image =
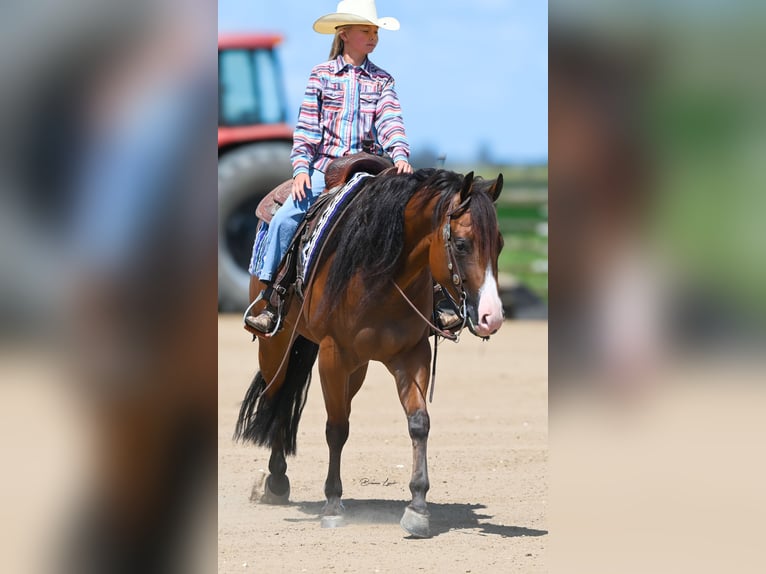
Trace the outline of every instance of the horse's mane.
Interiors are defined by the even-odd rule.
[[[365,188],[358,191],[360,195],[349,209],[328,241],[324,252],[335,255],[330,267],[321,306],[332,303],[343,296],[352,276],[359,272],[364,286],[363,304],[381,291],[397,273],[403,260],[401,256],[404,243],[404,213],[406,205],[412,198],[415,209],[423,209],[432,198],[439,196],[433,216],[434,226],[443,219],[454,195],[460,192],[465,176],[451,171],[431,169],[421,169],[413,173],[366,179]],[[477,239],[477,247],[482,249],[491,247],[494,213],[493,202],[486,193],[476,193],[471,201],[471,211],[475,229],[479,231]]]

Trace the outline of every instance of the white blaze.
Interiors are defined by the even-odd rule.
[[[483,284],[479,291],[478,320],[478,324],[476,328],[477,333],[482,336],[486,336],[492,334],[502,326],[503,316],[502,304],[499,297],[497,284],[490,265],[488,263]]]

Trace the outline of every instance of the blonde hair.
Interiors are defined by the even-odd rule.
[[[340,36],[341,32],[345,30],[350,29],[351,25],[337,26],[334,38],[332,44],[329,56],[329,60],[333,60],[338,56],[343,54],[345,46],[344,41]]]

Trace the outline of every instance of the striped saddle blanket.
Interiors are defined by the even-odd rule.
[[[297,280],[299,286],[303,285],[311,278],[313,270],[321,254],[322,246],[330,235],[338,219],[363,186],[362,182],[373,175],[362,172],[355,174],[346,184],[339,188],[332,190],[325,196],[320,197],[321,201],[317,201],[310,209],[307,215],[308,226],[304,233],[298,249]]]

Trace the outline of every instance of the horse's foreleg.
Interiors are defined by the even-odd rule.
[[[387,366],[395,377],[400,400],[407,417],[409,434],[413,444],[413,462],[411,479],[409,485],[412,496],[412,500],[405,512],[400,524],[410,534],[417,537],[430,537],[428,511],[426,501],[426,494],[430,487],[427,466],[427,441],[430,428],[430,421],[425,399],[428,383],[428,367],[430,359],[430,348],[426,339],[420,344],[407,354],[399,355],[396,360]]]
[[[322,513],[322,527],[332,527],[340,525],[343,508],[341,501],[342,491],[342,484],[340,474],[340,466],[342,449],[348,437],[349,429],[348,417],[339,417],[331,416],[328,409],[328,419],[326,425],[326,438],[329,449],[329,459],[328,472],[324,489],[326,500]]]
[[[428,477],[427,462],[427,441],[430,428],[430,417],[424,408],[418,408],[415,412],[407,415],[409,433],[413,446],[413,463],[411,479],[409,486],[412,496],[410,507],[417,512],[427,515],[426,494],[430,486]]]
[[[359,388],[366,372],[366,367],[350,375],[344,366],[339,353],[333,342],[326,340],[320,346],[319,370],[321,379],[327,418],[325,434],[329,450],[329,458],[328,471],[324,490],[326,498],[326,503],[322,512],[322,527],[332,527],[341,525],[343,508],[341,501],[342,491],[342,483],[340,474],[341,454],[349,433],[350,400],[352,396],[351,387],[354,386],[354,393]]]

